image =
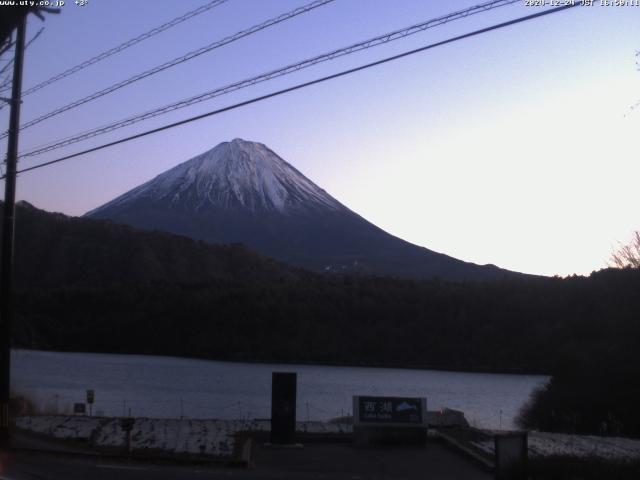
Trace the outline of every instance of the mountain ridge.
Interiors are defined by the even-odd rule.
[[[87,213],[87,217],[109,219],[145,229],[165,231],[212,243],[243,243],[250,249],[292,265],[317,271],[350,272],[418,278],[439,277],[452,280],[482,280],[524,275],[491,265],[479,265],[467,262],[410,243],[386,232],[346,207],[263,144],[237,138],[219,145],[162,173],[154,178]]]
[[[15,281],[17,289],[84,288],[105,289],[133,285],[167,284],[196,285],[220,280],[241,282],[254,281],[274,281],[284,278],[297,278],[305,273],[249,250],[238,244],[214,245],[169,233],[156,231],[143,231],[131,226],[110,221],[68,216],[61,213],[47,212],[23,201],[16,204]],[[0,213],[5,206],[0,200]]]

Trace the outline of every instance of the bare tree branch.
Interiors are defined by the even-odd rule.
[[[609,264],[611,267],[622,268],[640,268],[640,231],[636,231],[630,243],[626,244],[619,243],[619,248],[612,253]]]

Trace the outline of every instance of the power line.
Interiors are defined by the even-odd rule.
[[[4,45],[0,45],[0,56],[4,55],[7,52],[16,44],[9,35]],[[4,79],[0,80],[0,89],[2,89],[6,86],[11,86],[11,75],[7,75]],[[7,64],[5,66],[2,70],[1,73],[5,72],[6,68],[14,62],[14,56],[7,60]],[[4,107],[4,105],[0,103],[0,109]]]
[[[336,0],[314,0],[313,2],[285,13],[261,23],[193,51],[122,81],[108,87],[27,122],[20,127],[23,130],[50,118],[106,95],[138,81],[190,60],[199,56],[262,30],[290,19],[332,2]],[[0,139],[7,137],[7,131],[0,135]]]
[[[30,45],[41,35],[44,30],[44,27],[41,27],[38,31],[25,45],[24,49],[27,50]],[[0,75],[4,74],[5,71],[13,64],[14,60],[15,57],[12,57],[0,70]],[[6,81],[6,85],[10,85],[11,81],[7,82]],[[4,105],[0,104],[0,109],[2,109]],[[3,83],[2,86],[5,86],[5,83]]]
[[[10,38],[9,37],[5,43],[6,44],[1,45],[0,48],[0,55],[2,55],[15,45],[15,42]]]
[[[220,5],[229,0],[214,0],[212,1],[169,21],[119,45],[103,52],[64,71],[26,90],[22,94],[23,97],[41,89],[105,59],[158,34],[181,23]]]
[[[310,67],[314,65],[409,36],[440,25],[472,15],[518,2],[521,0],[494,0],[477,5],[398,30],[394,31],[304,60],[254,77],[237,82],[152,110],[58,140],[32,150],[21,155],[21,158],[37,155],[60,148],[103,134],[176,110],[245,88]]]
[[[366,64],[280,90],[199,115],[153,129],[88,149],[53,160],[22,169],[16,173],[22,173],[38,169],[113,146],[199,120],[284,94],[351,74],[363,70],[390,62],[444,45],[485,33],[569,9],[581,5],[577,2],[515,19],[441,41]]]
[[[0,81],[0,86],[5,86],[9,85],[10,86],[12,81],[11,78],[10,74],[8,74],[4,79]],[[0,104],[0,109],[1,109],[5,106],[2,104]]]
[[[41,27],[31,39],[26,43],[25,48],[26,49],[41,35],[45,28],[46,27]]]

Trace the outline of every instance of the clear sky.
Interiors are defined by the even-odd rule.
[[[79,216],[175,165],[234,137],[263,142],[345,205],[387,231],[413,243],[475,263],[491,263],[514,270],[547,275],[585,274],[603,267],[617,241],[625,241],[640,224],[638,202],[640,110],[629,109],[640,99],[640,76],[636,55],[640,47],[640,6],[603,6],[597,0],[592,7],[580,7],[438,48],[382,66],[19,176],[17,196],[47,210]],[[20,151],[399,28],[477,4],[480,0],[339,0],[173,68],[22,132]],[[27,39],[44,25],[45,31],[26,51],[24,82],[26,88],[202,4],[206,0],[90,0],[82,8],[68,0],[60,15],[29,19]],[[306,3],[302,0],[233,0],[23,99],[23,122],[192,50]],[[540,10],[524,2],[484,13],[315,67],[60,150],[21,162],[23,167],[337,71]],[[7,129],[8,108],[0,110],[0,127]]]

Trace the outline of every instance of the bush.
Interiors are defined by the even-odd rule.
[[[522,428],[553,432],[640,437],[640,385],[637,381],[640,376],[640,369],[636,359],[626,358],[622,353],[592,352],[591,356],[580,361],[565,364],[560,373],[554,376],[547,385],[535,391],[516,419],[516,423]]]

